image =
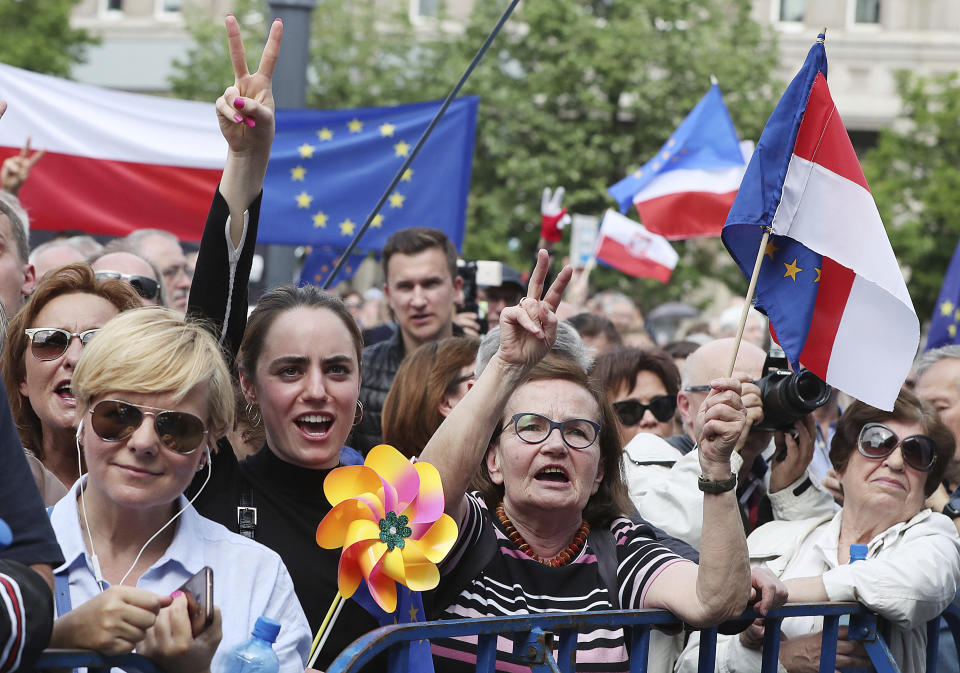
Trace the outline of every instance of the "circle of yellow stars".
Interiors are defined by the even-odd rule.
[[[296,148],[301,162],[289,170],[291,182],[306,182],[308,171],[308,161],[314,158],[315,153],[322,150],[323,143],[332,141],[338,133],[336,129],[325,126],[316,131],[318,145],[305,142]],[[312,210],[314,197],[304,189],[294,196],[298,210]],[[329,214],[318,208],[311,216],[313,228],[326,229],[331,220]],[[346,237],[353,236],[358,225],[351,218],[347,218],[336,224],[341,235]],[[400,158],[408,157],[413,146],[399,138],[393,145],[394,156]],[[396,191],[388,196],[388,204],[391,209],[403,209],[407,197],[403,193]],[[385,121],[377,127],[381,138],[394,138],[397,129],[395,125]],[[345,124],[347,134],[358,134],[363,131],[364,122],[355,117]],[[382,228],[386,217],[382,214],[377,214],[370,223],[372,228]],[[401,182],[411,183],[414,175],[414,170],[407,168],[401,177]]]

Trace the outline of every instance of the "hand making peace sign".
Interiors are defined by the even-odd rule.
[[[33,166],[43,155],[45,150],[41,149],[36,151],[31,155],[30,150],[31,139],[28,135],[25,145],[19,154],[8,157],[0,168],[0,188],[14,195],[18,194],[19,190],[28,177]]]
[[[251,152],[258,153],[269,152],[274,133],[274,113],[275,107],[272,91],[272,77],[279,53],[283,30],[282,22],[278,19],[274,20],[256,72],[251,74],[247,67],[245,51],[237,19],[232,15],[227,15],[225,22],[230,56],[236,80],[215,103],[221,130],[232,152],[240,154]]]

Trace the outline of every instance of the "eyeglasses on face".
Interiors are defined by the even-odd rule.
[[[194,414],[139,405],[119,400],[108,399],[98,402],[90,411],[93,430],[102,440],[110,442],[122,441],[132,435],[141,425],[145,416],[153,416],[154,426],[157,435],[163,445],[175,453],[188,454],[196,450],[203,442],[207,432],[203,421]]]
[[[161,271],[161,273],[169,282],[182,273],[189,279],[193,277],[194,271],[193,267],[186,263],[168,266]]]
[[[909,436],[901,440],[892,429],[880,423],[867,423],[861,430],[858,439],[858,450],[860,454],[870,459],[882,459],[891,454],[899,446],[905,463],[918,471],[929,472],[936,463],[937,444],[930,436],[920,434]]]
[[[501,432],[512,424],[518,437],[524,442],[530,444],[539,444],[546,440],[554,429],[559,429],[562,439],[567,446],[574,449],[586,449],[597,440],[601,425],[591,420],[574,418],[558,422],[539,414],[531,412],[524,412],[513,415],[510,421],[501,428]]]
[[[158,281],[152,278],[140,275],[129,274],[113,271],[96,271],[95,276],[98,281],[111,279],[118,280],[123,280],[130,284],[140,297],[149,300],[156,301],[159,295],[160,286]]]
[[[637,425],[641,421],[648,408],[658,422],[668,422],[673,416],[677,406],[676,396],[666,395],[653,397],[646,405],[634,399],[629,399],[616,402],[612,405],[621,424],[627,427]]]
[[[55,328],[31,328],[23,330],[31,342],[31,353],[36,359],[44,361],[54,360],[64,355],[68,349],[72,338],[80,339],[81,346],[86,346],[94,335],[98,332],[100,328],[90,329],[76,334],[63,329]]]

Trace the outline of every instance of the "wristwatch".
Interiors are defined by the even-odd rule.
[[[719,494],[735,489],[737,484],[737,478],[736,474],[731,474],[730,478],[723,480],[711,480],[702,475],[698,479],[698,488],[705,493],[714,494]]]

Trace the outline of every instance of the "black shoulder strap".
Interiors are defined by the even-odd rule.
[[[588,543],[596,555],[598,564],[598,571],[602,582],[608,593],[613,609],[619,610],[620,606],[617,576],[617,565],[616,547],[612,532],[607,528],[591,529],[588,539]]]
[[[239,504],[237,508],[238,529],[240,534],[250,539],[254,539],[257,525],[257,509],[254,504],[254,491],[252,486],[243,474],[242,469],[239,473],[241,481],[239,499]]]

